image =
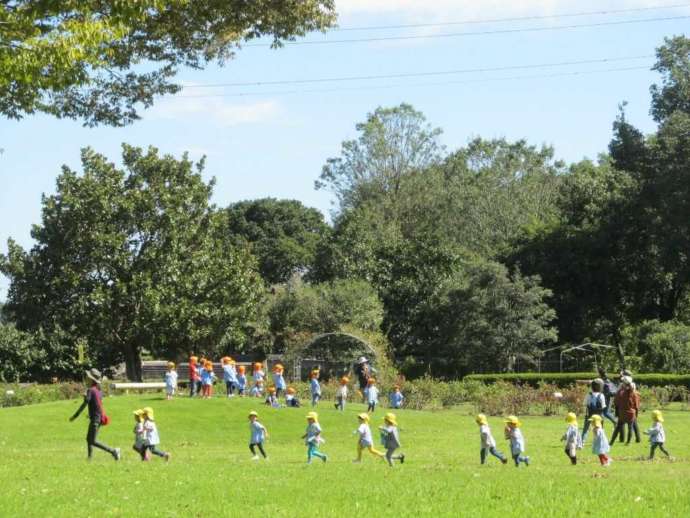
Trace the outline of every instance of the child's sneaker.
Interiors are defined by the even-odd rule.
[[[400,456],[400,463],[403,464],[405,460],[405,456],[406,455],[402,454]]]
[[[259,459],[259,456],[258,455],[254,455],[251,459],[251,460],[256,461],[260,460]]]
[[[113,452],[113,456],[116,461],[119,461],[121,458],[121,452],[120,448],[115,448]]]
[[[166,452],[164,456],[165,461],[168,462],[169,462],[170,458],[171,458],[171,454],[168,452]]]
[[[504,457],[500,459],[503,465],[507,464],[508,463],[508,459],[505,457]]]
[[[322,460],[325,464],[327,461],[328,457],[329,456],[325,455],[322,458]]]
[[[528,456],[526,456],[524,460],[525,465],[528,466],[529,466],[530,461],[530,457]]]

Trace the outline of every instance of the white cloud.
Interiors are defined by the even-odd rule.
[[[150,110],[148,111],[147,116],[157,119],[176,120],[203,119],[207,122],[211,122],[221,126],[231,126],[263,122],[275,119],[282,111],[280,106],[275,100],[269,100],[247,103],[231,103],[222,98],[214,97],[196,97],[180,95],[163,99]],[[211,94],[205,90],[204,94]]]

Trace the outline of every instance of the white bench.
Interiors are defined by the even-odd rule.
[[[146,390],[151,389],[158,390],[165,389],[166,385],[164,382],[121,382],[119,383],[112,383],[110,386],[111,390],[115,391],[118,390],[122,390],[126,392],[130,390]]]

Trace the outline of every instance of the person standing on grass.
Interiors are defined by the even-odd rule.
[[[358,379],[359,385],[360,394],[364,399],[364,393],[367,387],[369,378],[376,372],[370,365],[366,357],[363,356],[358,359],[356,364],[354,368],[355,373]]]
[[[610,450],[610,446],[603,428],[603,423],[601,415],[593,415],[590,419],[592,425],[594,437],[592,443],[592,452],[597,455],[602,466],[607,467],[611,465],[612,460],[608,455]]]
[[[572,465],[577,465],[577,449],[581,449],[583,441],[579,433],[576,413],[570,412],[566,416],[565,421],[569,425],[561,440],[565,442],[565,453],[569,458]]]
[[[172,362],[168,362],[167,367],[167,372],[165,373],[166,395],[166,400],[172,400],[174,395],[176,391],[178,379],[178,374],[175,369],[175,364]]]
[[[133,430],[135,438],[133,449],[135,451],[140,455],[142,461],[148,461],[149,459],[148,451],[146,447],[144,424],[144,413],[143,409],[138,409],[133,412],[135,422],[135,426]]]
[[[160,443],[159,433],[154,418],[154,410],[150,407],[143,408],[144,421],[143,425],[145,434],[145,447],[147,451],[166,460],[166,462],[170,460],[171,456],[170,453],[161,451],[157,447]]]
[[[263,446],[264,442],[268,437],[268,431],[258,420],[258,413],[254,411],[251,411],[248,416],[250,423],[250,441],[249,448],[253,455],[252,460],[259,460],[259,457],[256,452],[257,447],[264,459],[268,459]]]
[[[212,397],[213,389],[213,385],[215,381],[216,377],[213,367],[213,363],[208,359],[204,364],[201,374],[203,397],[205,399],[209,399]]]
[[[400,439],[396,415],[392,413],[387,413],[384,417],[384,426],[378,427],[381,433],[382,443],[386,450],[385,457],[390,467],[393,467],[393,460],[399,460],[401,464],[405,461],[405,454],[395,454],[395,451],[401,447]]]
[[[590,423],[589,419],[594,415],[602,415],[606,408],[606,400],[603,391],[604,381],[600,378],[596,378],[591,383],[591,390],[585,399],[585,420],[582,433],[582,442],[585,442]]]
[[[238,395],[243,396],[245,395],[247,380],[245,372],[245,365],[240,365],[237,369],[237,379]]]
[[[649,460],[654,460],[655,450],[658,448],[665,454],[667,458],[671,458],[669,452],[664,448],[665,438],[665,434],[663,426],[664,419],[661,410],[654,410],[652,413],[653,426],[643,433],[649,436],[650,445],[650,453]]]
[[[404,397],[402,393],[399,385],[395,385],[392,392],[389,395],[389,401],[390,407],[394,409],[398,409],[402,408]]]
[[[312,458],[315,457],[320,458],[325,463],[328,459],[327,455],[320,452],[319,449],[319,445],[325,441],[321,436],[322,430],[318,422],[318,414],[312,411],[307,414],[306,418],[308,423],[305,434],[301,438],[304,439],[307,446],[307,464],[311,464]]]
[[[310,381],[311,401],[312,407],[316,407],[321,397],[321,389],[319,381],[320,370],[318,367],[314,367],[310,373]]]
[[[357,458],[352,462],[356,463],[360,463],[362,459],[362,452],[365,448],[373,455],[383,459],[385,454],[373,448],[373,440],[371,430],[369,426],[369,415],[365,413],[362,413],[358,415],[359,426],[354,433],[358,435],[357,452]]]
[[[337,410],[344,411],[346,404],[348,393],[348,386],[349,378],[346,376],[341,377],[339,386],[336,392],[336,398],[335,409]]]
[[[234,391],[237,385],[237,375],[235,367],[235,361],[230,357],[227,356],[222,358],[223,378],[226,385],[226,394],[228,398],[234,397]]]
[[[76,412],[70,419],[70,421],[76,420],[83,410],[88,406],[88,412],[89,424],[86,439],[88,460],[92,460],[93,450],[94,447],[107,452],[112,455],[115,460],[119,461],[121,457],[120,448],[111,448],[98,442],[97,437],[100,427],[109,423],[109,419],[104,411],[102,403],[102,395],[100,390],[101,380],[101,374],[97,369],[93,368],[85,372],[86,376],[90,383],[90,385],[86,392],[83,402]]]
[[[373,378],[369,378],[367,387],[365,391],[365,398],[368,405],[367,412],[373,413],[378,402],[378,398],[379,392],[376,386],[376,380]]]
[[[529,466],[530,457],[523,455],[525,450],[525,442],[524,437],[520,429],[521,425],[519,420],[516,416],[512,415],[505,420],[506,426],[505,431],[505,438],[510,441],[511,455],[517,468],[522,461],[527,466]]]
[[[189,365],[188,369],[189,371],[189,377],[190,397],[194,397],[197,393],[199,387],[200,377],[197,364],[199,358],[195,356],[190,356],[189,361]]]
[[[485,414],[478,414],[475,419],[475,422],[479,425],[480,439],[480,460],[482,465],[486,464],[487,454],[490,454],[499,459],[505,465],[508,461],[504,454],[496,449],[496,443],[489,426],[487,418]]]
[[[604,370],[600,366],[598,369],[599,376],[603,381],[603,388],[602,392],[604,396],[606,405],[602,413],[602,416],[610,421],[615,426],[617,423],[616,418],[612,415],[611,410],[613,407],[614,398],[618,388],[609,378]]]
[[[627,427],[628,435],[627,445],[629,444],[634,430],[633,423],[637,419],[640,403],[640,399],[639,395],[632,385],[632,379],[628,376],[623,376],[622,381],[622,385],[616,394],[614,401],[618,418],[617,424],[610,441],[612,446],[620,435],[620,443],[625,442],[625,427]],[[639,431],[636,435],[636,442],[640,442]]]
[[[274,365],[272,374],[273,378],[274,385],[276,390],[276,397],[280,397],[287,387],[284,376],[284,368],[282,364],[278,363]]]

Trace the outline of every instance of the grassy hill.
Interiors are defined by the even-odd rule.
[[[566,427],[562,417],[523,418],[523,428],[532,465],[518,469],[490,458],[488,466],[479,466],[479,437],[470,410],[432,412],[398,411],[406,463],[392,468],[365,453],[363,464],[354,464],[356,416],[365,406],[351,404],[343,415],[326,400],[318,408],[326,442],[322,449],[329,455],[329,462],[306,465],[306,449],[302,440],[307,409],[269,409],[255,399],[164,400],[161,395],[110,397],[104,402],[113,424],[102,429],[100,439],[108,445],[122,447],[123,458],[118,464],[104,452],[96,451],[94,461],[87,463],[85,449],[86,418],[67,422],[80,402],[69,401],[0,410],[1,481],[0,516],[271,516],[417,516],[421,515],[530,516],[537,512],[546,516],[621,515],[628,512],[638,516],[682,516],[690,510],[690,439],[690,412],[666,412],[667,446],[676,461],[645,461],[648,443],[613,446],[614,466],[602,468],[588,446],[579,453],[579,465],[571,467],[559,440]],[[157,458],[143,464],[132,450],[132,410],[144,406],[154,407],[164,449],[173,453],[169,464]],[[266,444],[269,461],[251,461],[247,412],[255,408],[271,435]],[[500,418],[489,419],[500,450],[507,452]],[[381,409],[372,417],[372,429],[379,425],[385,410]],[[648,429],[651,421],[648,414],[641,416],[641,428]]]

